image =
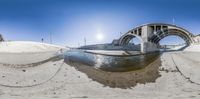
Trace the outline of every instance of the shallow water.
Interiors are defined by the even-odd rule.
[[[79,71],[86,74],[86,75],[94,81],[96,81],[99,83],[103,84],[104,86],[108,86],[114,88],[131,88],[137,85],[137,83],[141,83],[144,84],[150,82],[155,82],[158,77],[160,77],[159,71],[159,67],[161,63],[159,56],[160,55],[157,51],[157,53],[151,53],[143,55],[127,56],[110,56],[102,55],[87,53],[83,51],[77,50],[72,50],[65,53],[65,63],[69,64],[69,65],[74,67]]]
[[[109,56],[103,55],[93,54],[78,50],[72,50],[65,53],[65,62],[70,65],[75,65],[73,64],[80,65],[84,65],[96,68],[104,71],[115,72],[125,72],[132,71],[136,70],[141,69],[147,66],[154,61],[159,57],[159,53],[158,52],[146,54],[144,55],[124,56]]]

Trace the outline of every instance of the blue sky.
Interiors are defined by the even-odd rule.
[[[72,46],[83,45],[84,43],[84,38],[86,38],[87,44],[106,43],[110,43],[114,39],[119,38],[120,32],[124,33],[138,25],[153,22],[157,22],[172,23],[173,17],[175,20],[175,24],[179,26],[183,27],[195,34],[200,33],[200,15],[199,11],[200,7],[200,0],[0,0],[0,32],[6,40],[23,40],[40,41],[43,37],[45,42],[49,43],[50,39],[50,34],[52,34],[54,44]],[[104,38],[100,40],[96,37],[98,34],[102,34]],[[169,39],[162,42],[166,43],[175,41]]]

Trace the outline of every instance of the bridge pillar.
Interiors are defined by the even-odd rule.
[[[159,51],[159,49],[157,45],[153,43],[149,42],[143,42],[143,44],[141,44],[141,51],[142,53],[146,53],[150,52]]]
[[[141,51],[142,53],[146,53],[150,52],[157,51],[159,50],[156,44],[152,43],[148,41],[148,38],[151,32],[150,30],[149,32],[148,26],[143,26],[142,29],[142,33],[141,37],[143,42],[142,41],[141,47]]]
[[[141,46],[141,52],[143,53],[147,53],[148,52],[147,49],[148,45],[147,47],[148,43],[148,27],[147,26],[143,26],[142,28],[142,32],[141,35],[142,33],[141,37],[142,41]]]

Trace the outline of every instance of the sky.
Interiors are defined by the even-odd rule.
[[[199,14],[200,6],[200,0],[0,0],[0,32],[6,40],[15,40],[34,41],[41,42],[42,37],[46,43],[50,43],[50,38],[52,38],[52,43],[59,45],[75,47],[84,45],[85,40],[87,45],[92,44],[111,43],[113,39],[119,38],[121,34],[125,33],[129,30],[139,25],[153,22],[170,23],[172,24],[174,18],[175,20],[175,24],[184,28],[195,34],[200,34],[200,12]],[[175,42],[176,39],[164,38],[168,40],[161,41],[164,43]]]

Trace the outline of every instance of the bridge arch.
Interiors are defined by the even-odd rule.
[[[187,34],[183,31],[178,29],[167,29],[165,30],[160,30],[155,32],[152,36],[148,38],[148,41],[153,42],[151,43],[159,44],[159,41],[168,36],[174,35],[177,36],[181,37],[186,43],[187,45],[191,45],[189,44],[193,43],[193,39]]]
[[[141,50],[142,48],[144,52],[146,50],[147,52],[153,49],[156,50],[156,45],[158,45],[160,40],[168,36],[173,35],[181,37],[187,44],[188,45],[194,43],[194,38],[195,36],[191,33],[185,29],[177,26],[175,25],[168,24],[162,23],[151,23],[149,24],[142,25],[132,29],[123,35],[118,39],[118,45],[120,46],[127,45],[130,40],[134,37],[136,37],[140,39],[142,43]]]
[[[130,41],[132,39],[136,37],[137,38],[142,42],[143,42],[142,38],[139,36],[135,34],[129,33],[125,35],[124,35],[123,39],[121,39],[120,43],[121,41],[121,45],[127,45]]]
[[[125,34],[122,40],[121,38],[122,41],[120,42],[124,43],[121,45],[126,45],[132,40],[130,39],[137,38],[138,38],[140,42],[140,51],[143,51],[142,47],[143,49],[143,39],[139,36],[135,34],[131,33],[130,33],[126,35]]]

